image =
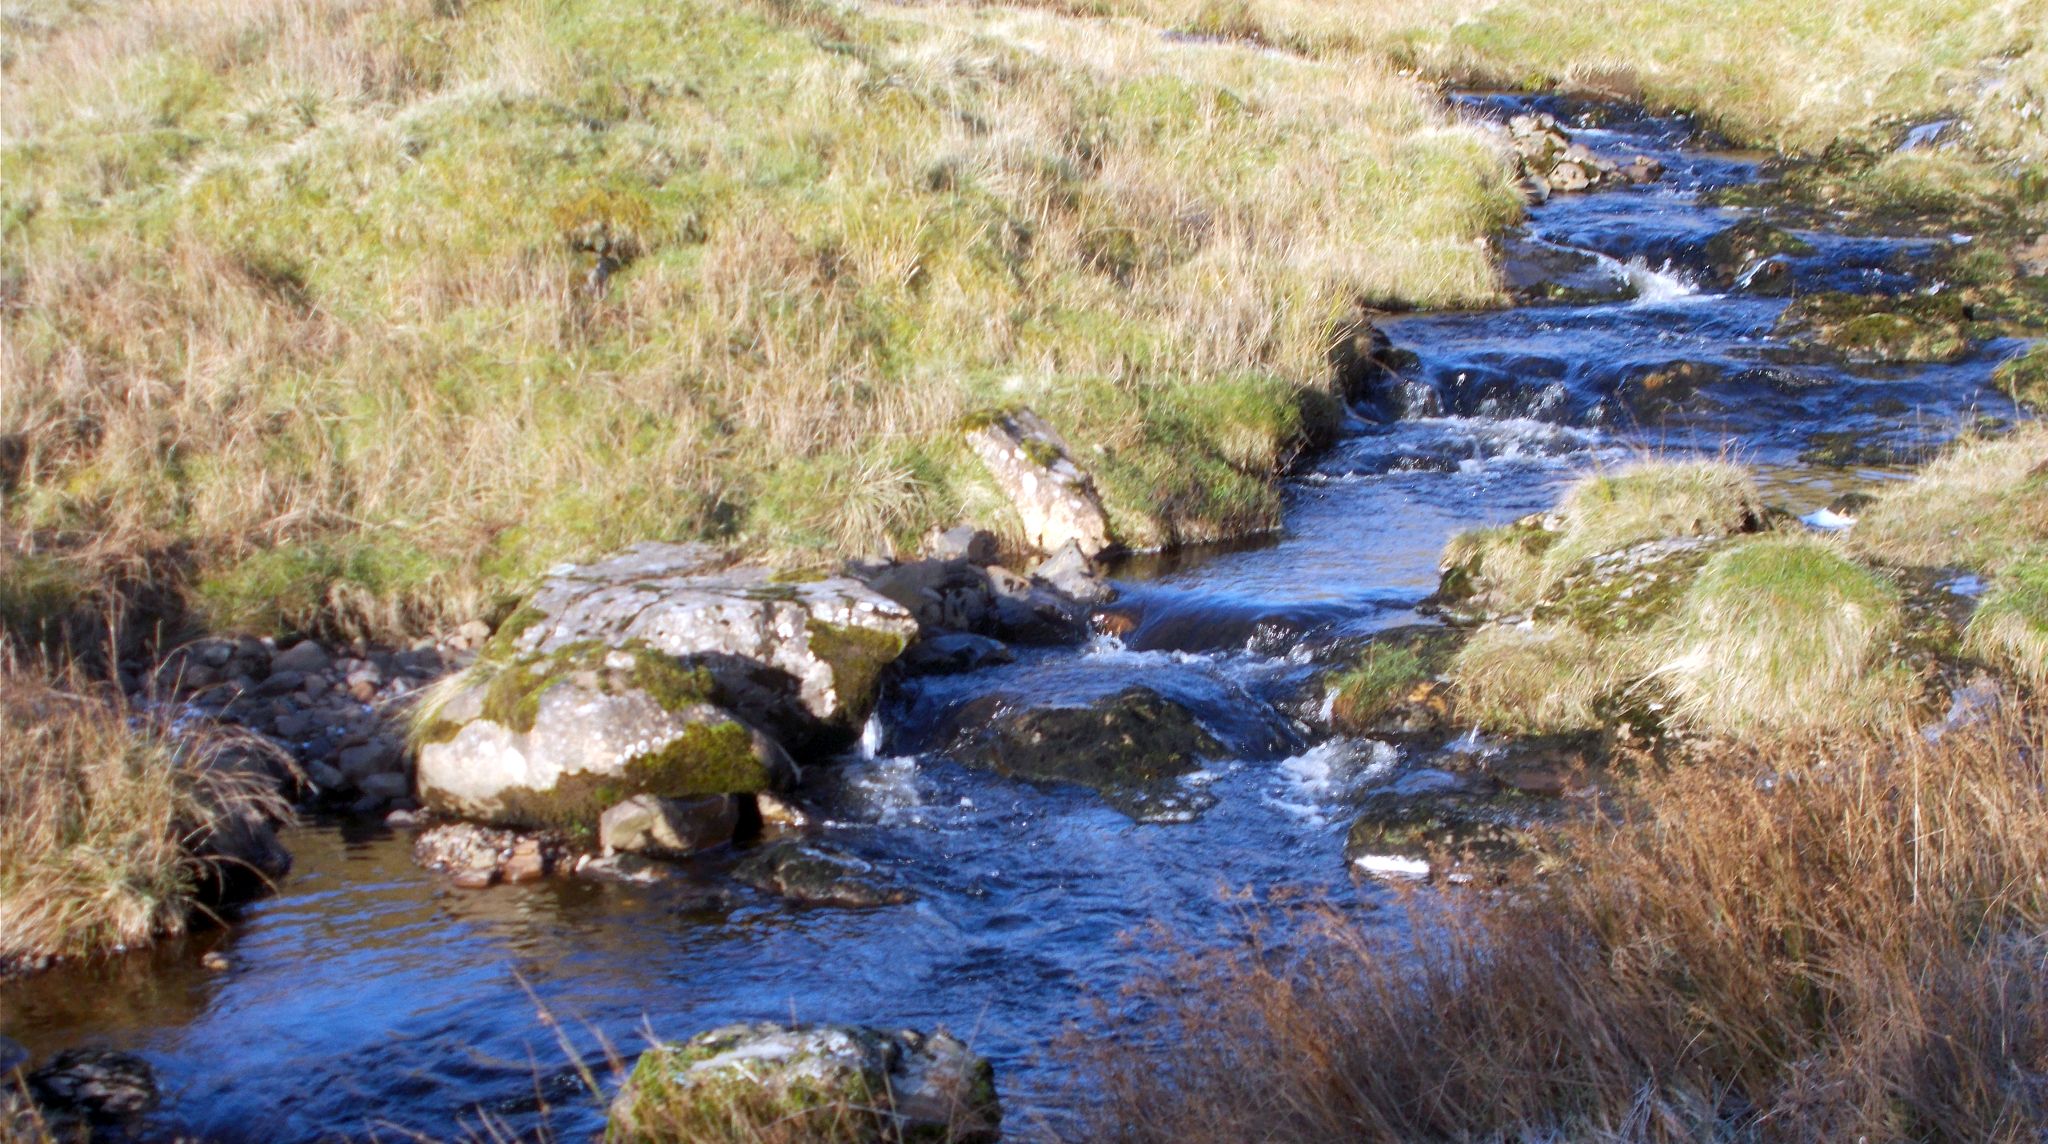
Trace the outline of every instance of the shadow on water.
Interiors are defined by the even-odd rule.
[[[91,1042],[144,1052],[167,1087],[160,1125],[217,1141],[293,1141],[366,1136],[380,1123],[443,1138],[485,1110],[524,1131],[555,1101],[552,1126],[567,1140],[598,1131],[602,1112],[580,1092],[539,1007],[559,1017],[576,1052],[636,1051],[646,1030],[674,1036],[741,1019],[839,1020],[955,1030],[996,1060],[1012,1125],[1059,1124],[1076,1099],[1046,1052],[1063,1031],[1116,1032],[1118,987],[1160,963],[1130,936],[1155,926],[1193,943],[1229,939],[1250,887],[1371,904],[1387,891],[1349,881],[1341,859],[1345,792],[1404,763],[1393,749],[1360,742],[1310,743],[1280,712],[1370,632],[1418,620],[1443,542],[1455,531],[1544,509],[1574,474],[1648,453],[1727,452],[1759,466],[1770,496],[1801,514],[1883,479],[1976,416],[2012,414],[1987,380],[2011,345],[1995,343],[1950,366],[1858,367],[1802,355],[1771,334],[1784,300],[1716,285],[1700,257],[1706,240],[1742,216],[1695,201],[1702,190],[1757,178],[1759,157],[1714,151],[1685,121],[1593,105],[1486,94],[1464,100],[1468,112],[1496,117],[1541,103],[1599,152],[1661,158],[1668,176],[1654,185],[1550,200],[1511,241],[1606,287],[1616,301],[1392,318],[1386,331],[1417,358],[1408,389],[1288,484],[1285,533],[1237,544],[1122,563],[1124,635],[1076,649],[1028,652],[1006,667],[903,687],[884,708],[878,746],[827,771],[819,790],[833,841],[884,867],[917,893],[914,904],[858,912],[806,909],[755,895],[707,913],[688,887],[572,881],[458,892],[413,865],[405,836],[355,824],[310,825],[289,838],[298,869],[279,895],[245,909],[233,929],[0,987],[0,1027],[41,1055]],[[1025,706],[1081,703],[1135,682],[1189,703],[1230,752],[1188,779],[1214,801],[1193,823],[1137,823],[1085,790],[1008,781],[945,757],[947,721],[980,699]],[[1792,277],[1810,287],[1902,290],[1938,243],[1812,234]],[[729,859],[713,859],[690,874],[711,881]]]

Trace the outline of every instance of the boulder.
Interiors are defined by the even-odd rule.
[[[734,796],[722,794],[693,799],[671,799],[642,794],[605,810],[599,821],[599,842],[606,853],[627,852],[659,857],[684,857],[731,841],[738,823],[738,804]]]
[[[1109,525],[1091,478],[1075,464],[1065,443],[1044,420],[1025,408],[977,420],[966,429],[966,440],[1017,511],[1026,542],[1048,553],[1072,541],[1092,558],[1111,545]]]
[[[641,793],[666,798],[748,793],[785,786],[797,773],[784,748],[830,750],[852,742],[875,702],[884,672],[919,631],[909,610],[849,576],[782,582],[762,568],[720,568],[712,551],[694,545],[644,544],[603,562],[558,570],[500,629],[468,672],[444,684],[418,723],[418,787],[426,805],[446,813],[507,824],[593,826],[603,809]]]
[[[1214,803],[1210,795],[1185,789],[1178,780],[1200,769],[1204,758],[1222,757],[1228,750],[1187,708],[1144,686],[1132,686],[1087,706],[1013,707],[996,697],[972,703],[955,718],[961,730],[947,749],[961,763],[1029,781],[1078,784],[1096,790],[1122,812],[1142,820],[1185,820]]]
[[[713,686],[704,672],[683,671],[669,657],[643,647],[593,650],[505,664],[489,675],[473,671],[467,685],[434,712],[419,754],[416,783],[425,806],[445,814],[505,825],[593,827],[604,809],[641,793],[669,799],[741,793],[788,786],[798,771],[779,743],[730,712],[706,701]]]
[[[1118,594],[1114,586],[1102,577],[1096,562],[1074,542],[1070,541],[1033,569],[1032,575],[1074,600],[1090,604],[1106,604],[1114,601]]]
[[[644,1053],[610,1107],[609,1140],[642,1144],[685,1140],[760,1139],[772,1128],[780,1135],[865,1142],[932,1141],[977,1142],[998,1139],[1001,1113],[991,1064],[942,1030],[929,1035],[844,1025],[802,1026],[755,1023],[718,1028],[677,1044],[657,1044]]]
[[[903,903],[911,900],[911,893],[890,883],[872,863],[858,857],[821,844],[787,838],[762,847],[735,866],[731,875],[742,883],[801,904],[861,909]]]
[[[638,645],[710,671],[729,701],[785,739],[831,730],[851,739],[865,720],[879,688],[881,674],[918,632],[914,618],[902,607],[852,577],[839,576],[787,581],[763,566],[719,567],[716,552],[700,545],[643,543],[605,561],[560,569],[502,626],[488,651],[492,658],[543,657],[595,643],[614,648]]]

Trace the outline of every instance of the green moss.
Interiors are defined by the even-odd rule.
[[[530,604],[525,604],[513,611],[496,629],[481,651],[479,656],[486,660],[506,660],[515,656],[519,639],[524,633],[547,619],[546,613]]]
[[[641,793],[676,798],[770,790],[778,780],[755,753],[752,733],[743,723],[727,720],[687,725],[676,739],[628,763],[619,775],[566,774],[551,789],[512,788],[501,793],[501,819],[511,825],[593,832],[603,811]]]
[[[840,705],[835,719],[849,729],[857,728],[866,718],[877,696],[883,672],[900,657],[907,646],[907,639],[895,633],[862,627],[837,625],[813,619],[807,622],[808,647],[813,655],[832,668],[833,686]]]
[[[626,679],[630,686],[647,694],[665,711],[679,712],[691,706],[712,702],[718,693],[717,682],[709,669],[700,665],[687,665],[676,658],[635,640],[621,649],[633,657],[634,663]]]
[[[1052,468],[1065,458],[1059,448],[1050,442],[1034,436],[1026,436],[1020,440],[1020,447],[1026,456],[1034,463],[1044,468]]]
[[[727,1043],[694,1041],[681,1045],[658,1045],[643,1053],[625,1084],[631,1094],[630,1113],[607,1124],[607,1144],[671,1144],[685,1140],[765,1140],[767,1134],[825,1144],[862,1144],[882,1137],[886,1094],[874,1091],[865,1077],[853,1076],[833,1087],[808,1079],[797,1067],[802,1059],[776,1063],[791,1072],[785,1083],[769,1086],[743,1064],[708,1075],[690,1073],[691,1067],[731,1048]]]
[[[531,731],[537,718],[541,696],[564,679],[555,664],[540,657],[531,657],[503,666],[492,674],[486,684],[481,705],[481,718],[522,734]]]

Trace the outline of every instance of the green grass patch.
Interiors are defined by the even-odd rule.
[[[1650,676],[1671,693],[1679,720],[1692,727],[1731,732],[1809,728],[1872,729],[1902,714],[1917,695],[1917,682],[1892,658],[1893,643],[1905,626],[1899,591],[1881,577],[1851,561],[1836,545],[1808,537],[1780,534],[1747,541],[1720,552],[1704,565],[1672,615],[1652,632],[1644,655]]]

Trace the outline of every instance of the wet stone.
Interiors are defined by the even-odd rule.
[[[732,871],[733,877],[742,883],[800,904],[857,908],[869,908],[908,902],[913,896],[905,889],[894,884],[869,861],[823,844],[794,840],[785,840],[769,844],[741,861]]]
[[[994,1141],[999,1135],[1001,1112],[991,1063],[942,1030],[928,1034],[843,1025],[793,1026],[757,1023],[721,1027],[679,1043],[658,1044],[644,1053],[611,1106],[608,1139],[635,1142],[692,1138],[755,1139],[771,1124],[803,1133],[807,1117],[831,1124],[830,1138],[863,1144],[923,1140],[974,1144]]]

